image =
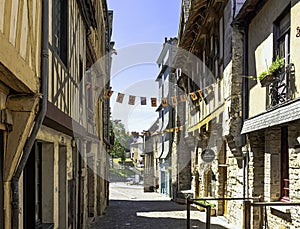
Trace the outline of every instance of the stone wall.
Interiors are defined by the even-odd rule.
[[[289,160],[290,158],[289,165],[289,175],[290,182],[289,186],[290,190],[289,196],[290,194],[290,200],[300,202],[300,144],[299,140],[300,134],[300,120],[292,125],[289,125],[288,139],[289,145]],[[292,218],[294,225],[300,227],[300,206],[291,208]]]
[[[226,197],[235,198],[239,198],[243,197],[243,170],[239,167],[236,159],[230,150],[229,146],[227,144],[226,147],[226,156],[227,154],[226,164],[228,165],[227,170],[227,188]],[[232,224],[239,226],[242,225],[243,215],[243,201],[233,201],[229,200],[231,201],[227,201],[227,207],[226,212],[227,212],[226,216]]]
[[[265,138],[264,131],[260,131],[249,134],[249,138],[250,152],[249,158],[248,173],[248,181],[249,197],[264,197],[264,176],[265,172],[264,168],[265,164],[265,159],[264,155],[265,149]],[[260,228],[262,224],[262,211],[258,208],[254,208],[251,213],[252,217],[251,221],[253,222],[253,228]]]

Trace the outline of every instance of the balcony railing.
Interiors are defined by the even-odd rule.
[[[294,65],[292,62],[291,64],[287,65],[285,69],[285,71],[283,71],[275,77],[273,82],[268,86],[267,107],[268,109],[272,108],[289,100],[294,98],[295,92],[295,70]]]

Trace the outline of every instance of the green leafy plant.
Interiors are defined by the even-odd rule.
[[[267,71],[264,71],[259,74],[257,78],[258,80],[262,80],[265,76],[270,75],[275,75],[280,72],[284,68],[285,64],[285,59],[282,57],[281,59],[277,54],[275,61],[273,61]]]
[[[268,73],[267,71],[264,71],[260,73],[257,78],[259,80],[263,79]]]
[[[197,202],[204,205],[209,206],[212,208],[215,208],[216,206],[216,204],[208,202],[209,201],[203,200],[197,200]]]
[[[276,71],[280,71],[284,68],[285,64],[285,59],[283,58],[281,58],[277,55],[276,59],[274,59],[276,60],[272,62],[268,70],[269,75],[270,74],[274,74]]]

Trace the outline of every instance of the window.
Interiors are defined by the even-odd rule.
[[[290,62],[290,15],[289,10],[286,10],[279,18],[274,24],[274,60],[277,56],[285,58],[285,66],[288,66]],[[273,106],[284,102],[288,99],[289,81],[288,76],[284,71],[280,76],[272,85],[270,89],[271,99],[271,106]]]
[[[83,86],[84,82],[82,81],[83,79],[83,63],[81,58],[80,57],[79,64],[79,101],[81,106],[83,102]]]
[[[223,17],[222,17],[219,22],[219,58],[222,59],[223,57],[223,36],[224,38],[223,33]]]
[[[67,28],[68,30],[68,1],[62,0],[53,0],[52,13],[52,29],[53,33],[52,40],[52,44],[55,51],[58,55],[65,66],[67,66],[67,56],[68,51],[67,47],[68,35]]]
[[[35,217],[36,225],[38,225],[42,223],[42,180],[42,170],[41,165],[42,167],[41,159],[42,161],[41,154],[42,150],[42,146],[41,142],[36,144],[37,150],[35,150]]]
[[[289,49],[290,43],[290,15],[289,10],[288,12],[284,13],[284,15],[280,17],[278,21],[275,23],[276,31],[275,36],[276,41],[275,50],[275,58],[278,54],[281,57],[285,57],[285,61],[288,65],[289,61],[290,55],[290,47]]]

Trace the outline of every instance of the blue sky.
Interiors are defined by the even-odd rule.
[[[119,48],[137,43],[150,42],[162,43],[164,41],[164,37],[173,37],[177,35],[179,24],[181,0],[108,0],[108,5],[109,9],[114,11],[113,28],[113,40],[116,41],[116,47]]]
[[[130,106],[127,99],[128,95],[145,96],[149,99],[158,95],[158,84],[155,80],[158,73],[158,67],[155,62],[160,52],[165,37],[176,37],[178,32],[180,15],[181,0],[121,0],[108,0],[108,5],[109,9],[114,11],[113,28],[113,35],[112,40],[115,41],[115,47],[118,54],[113,56],[113,67],[111,83],[114,93],[111,99],[112,115],[113,119],[121,119],[128,131],[140,131],[149,129],[158,116],[154,109],[149,104],[149,100],[147,106],[143,106],[139,105],[139,98],[136,98],[136,106]],[[115,103],[117,92],[125,93],[124,103]]]

